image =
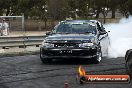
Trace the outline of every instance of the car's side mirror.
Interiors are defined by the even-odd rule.
[[[50,35],[52,33],[50,32],[46,32],[46,35]]]
[[[108,32],[110,32],[109,30]]]

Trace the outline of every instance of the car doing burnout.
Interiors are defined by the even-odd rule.
[[[47,37],[44,40],[40,49],[40,57],[42,62],[45,63],[52,61],[52,59],[60,59],[73,58],[77,59],[79,58],[83,59],[83,58],[87,59],[88,58],[95,62],[93,63],[98,63],[101,61],[102,57],[103,54],[107,53],[108,49],[109,39],[108,34],[104,29],[103,25],[98,21],[94,20],[67,20],[61,22],[57,25],[54,28],[51,32],[47,33]]]

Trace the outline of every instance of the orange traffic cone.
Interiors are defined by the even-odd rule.
[[[66,81],[64,84],[64,88],[68,88],[68,83]]]

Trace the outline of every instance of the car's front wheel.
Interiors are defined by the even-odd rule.
[[[45,58],[40,58],[43,64],[44,63],[50,63],[52,60],[53,59]]]
[[[40,49],[40,58],[43,64],[44,63],[49,63],[53,60],[51,58],[47,58],[42,55],[42,49]]]

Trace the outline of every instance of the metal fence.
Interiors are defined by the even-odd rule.
[[[41,44],[43,40],[46,36],[44,35],[42,36],[23,36],[9,37],[0,37],[0,47],[4,48],[3,49],[7,47],[23,47],[36,45],[37,46],[41,45]]]

